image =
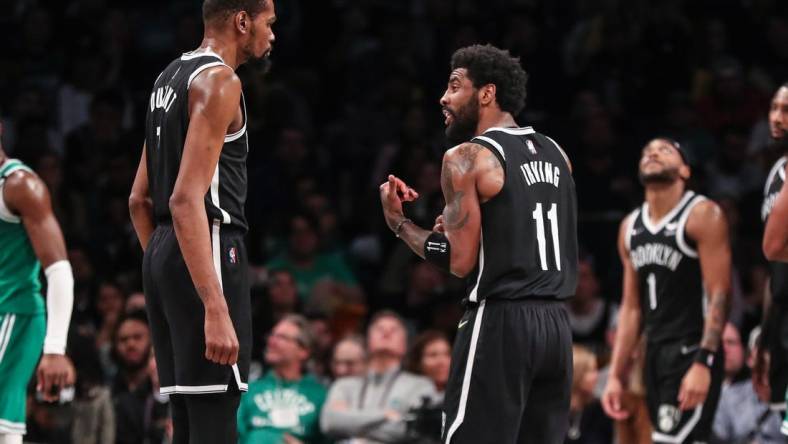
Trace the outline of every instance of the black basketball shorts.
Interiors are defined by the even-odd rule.
[[[251,314],[248,278],[248,266],[243,234],[240,230],[213,224],[211,236],[213,261],[239,342],[239,354],[237,364],[230,366],[213,363],[205,357],[204,307],[196,291],[180,250],[173,225],[160,225],[155,229],[144,255],[143,264],[143,283],[152,338],[162,394],[199,394],[225,392],[229,389],[246,391],[251,354]]]
[[[568,425],[572,377],[571,331],[566,310],[562,302],[538,300],[486,300],[467,309],[460,323],[452,354],[450,375],[445,395],[442,442],[446,444],[559,444],[564,442]]]
[[[694,409],[685,411],[679,410],[678,396],[682,381],[687,372],[692,365],[699,346],[699,338],[647,344],[644,377],[648,410],[653,429],[652,438],[653,443],[706,443],[710,440],[714,416],[716,412],[724,376],[724,355],[721,347],[715,357],[711,372],[711,380],[709,389],[705,402]]]

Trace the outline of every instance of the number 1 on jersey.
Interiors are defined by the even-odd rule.
[[[647,277],[647,281],[649,293],[649,301],[650,309],[652,310],[656,309],[657,305],[656,286],[656,278],[654,273],[650,273]]]
[[[548,270],[547,262],[545,229],[541,203],[537,203],[535,209],[532,214],[533,218],[536,222],[537,240],[539,251],[541,267],[544,271]],[[554,248],[555,260],[557,270],[561,271],[560,248],[558,226],[557,204],[553,203],[550,209],[547,213],[547,217],[550,222],[551,228],[552,240]]]

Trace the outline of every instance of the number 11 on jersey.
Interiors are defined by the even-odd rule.
[[[537,239],[540,257],[541,266],[542,270],[548,270],[546,254],[546,244],[544,220],[541,203],[537,203],[535,209],[532,214],[533,218],[536,222]],[[552,241],[554,249],[556,267],[559,272],[561,269],[560,246],[559,240],[557,210],[557,204],[553,202],[550,209],[547,213],[547,217],[551,224]]]

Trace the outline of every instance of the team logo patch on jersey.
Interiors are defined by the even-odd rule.
[[[228,252],[229,263],[234,264],[236,264],[238,261],[237,251],[236,247],[230,247],[230,248]]]
[[[667,404],[663,404],[659,406],[658,415],[658,426],[661,431],[666,432],[670,432],[674,430],[679,423],[681,417],[681,413],[679,409],[672,405]]]

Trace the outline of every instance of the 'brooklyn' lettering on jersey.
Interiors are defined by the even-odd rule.
[[[764,190],[764,200],[762,205],[761,216],[765,224],[772,210],[778,195],[785,182],[786,174],[786,165],[788,165],[788,156],[783,156],[775,163],[770,172],[767,179]],[[771,278],[770,287],[772,295],[772,300],[783,305],[788,305],[788,264],[778,261],[774,261],[769,263],[771,271]]]
[[[155,81],[146,120],[146,138],[147,168],[155,218],[158,223],[171,223],[169,203],[178,174],[189,122],[188,90],[195,77],[207,68],[226,65],[217,54],[209,52],[195,52],[185,54],[172,62]],[[220,224],[244,230],[248,229],[244,211],[247,189],[246,161],[248,150],[248,139],[246,131],[246,109],[242,94],[241,107],[244,123],[240,130],[225,137],[218,164],[205,199],[207,216],[215,232]]]
[[[648,204],[645,203],[630,216],[626,233],[626,246],[634,267],[637,272],[641,307],[647,336],[650,343],[684,338],[701,339],[704,323],[705,296],[698,254],[692,241],[685,236],[686,223],[694,206],[706,198],[687,190],[676,206],[655,225],[648,217]]]
[[[496,155],[505,171],[505,182],[499,194],[481,205],[482,225],[481,242],[477,267],[468,277],[467,298],[474,303],[484,299],[567,298],[575,293],[577,271],[576,202],[574,190],[575,185],[564,153],[552,139],[526,128],[492,128],[470,141],[486,147]]]

